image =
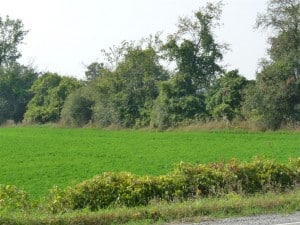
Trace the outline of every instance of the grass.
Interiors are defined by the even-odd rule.
[[[74,129],[39,127],[12,127],[8,128],[0,128],[0,184],[13,184],[31,193],[34,199],[44,196],[54,184],[62,187],[85,180],[105,171],[126,171],[141,175],[158,175],[167,173],[173,169],[173,165],[183,161],[197,163],[204,163],[214,161],[228,160],[232,158],[237,158],[243,160],[249,160],[254,156],[263,156],[285,162],[291,157],[300,157],[300,132],[265,132],[211,131],[172,131],[164,132],[123,130],[119,131],[111,131],[95,129]]]
[[[294,212],[300,210],[300,190],[296,190],[288,193],[273,193],[261,194],[253,196],[241,196],[234,194],[229,194],[221,198],[207,198],[184,202],[169,204],[161,202],[159,203],[155,202],[151,205],[146,207],[126,208],[118,208],[101,210],[96,212],[92,212],[85,210],[53,215],[41,212],[13,213],[8,212],[0,213],[0,224],[20,225],[49,224],[63,224],[82,225],[97,224],[101,225],[120,224],[125,224],[129,225],[138,224],[164,224],[167,222],[181,223],[188,222],[199,222],[215,218],[246,216],[263,214],[280,213],[284,214]]]

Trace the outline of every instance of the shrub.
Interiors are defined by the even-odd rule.
[[[291,165],[286,165],[279,163],[277,163],[271,160],[260,159],[256,158],[252,162],[248,163],[240,163],[234,172],[237,176],[237,179],[241,185],[242,190],[247,193],[254,193],[260,191],[267,191],[277,189],[285,189],[294,185],[297,179],[297,173],[291,167]]]
[[[50,203],[47,207],[53,212],[66,211],[70,209],[79,209],[88,208],[93,211],[97,210],[100,208],[106,208],[112,205],[123,205],[132,207],[142,205],[147,205],[150,201],[154,199],[171,201],[180,197],[180,190],[181,188],[176,178],[171,176],[164,176],[154,177],[144,176],[142,177],[134,175],[130,173],[114,173],[108,172],[96,176],[91,179],[81,183],[72,188],[70,187],[65,190],[62,190],[56,187],[51,190]]]
[[[87,208],[93,211],[115,205],[121,205],[131,207],[141,205],[147,205],[152,200],[163,200],[169,202],[177,200],[185,200],[190,198],[221,195],[227,194],[232,192],[237,193],[250,194],[258,192],[275,191],[282,191],[288,188],[291,188],[300,183],[300,158],[292,160],[286,165],[272,160],[255,158],[250,162],[241,162],[233,160],[226,164],[225,162],[194,165],[186,163],[179,163],[173,172],[167,175],[154,177],[148,176],[139,176],[128,173],[103,173],[72,187],[69,187],[64,190],[58,189],[57,187],[52,190],[49,202],[49,208],[53,213],[57,212]]]
[[[232,187],[236,182],[236,175],[230,171],[228,167],[225,163],[221,162],[222,163],[215,163],[194,165],[187,163],[182,163],[177,166],[175,173],[179,174],[183,177],[183,181],[185,185],[183,190],[186,196],[197,196],[201,195],[202,196],[213,195],[231,191]]]
[[[95,103],[88,87],[84,87],[76,90],[71,93],[67,98],[62,110],[61,115],[62,122],[65,124],[75,126],[82,126],[88,123],[92,118],[92,107],[93,107]]]
[[[1,185],[0,183],[0,211],[5,210],[13,211],[16,210],[22,210],[26,209],[29,205],[29,201],[28,194],[22,190],[21,190],[16,187],[12,185]]]

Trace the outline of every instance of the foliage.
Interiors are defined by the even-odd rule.
[[[4,185],[0,184],[0,212],[5,210],[10,211],[20,210],[24,210],[29,207],[29,198],[27,193],[23,191],[12,185]]]
[[[24,213],[6,212],[1,214],[0,223],[3,224],[18,225],[59,224],[63,225],[65,224],[80,225],[84,224],[89,225],[99,224],[103,225],[122,224],[151,224],[159,222],[171,223],[174,221],[197,221],[208,218],[233,217],[239,217],[249,215],[267,214],[290,213],[299,211],[300,195],[300,190],[295,190],[284,193],[273,192],[246,196],[230,193],[222,197],[198,199],[181,202],[177,202],[172,204],[165,202],[160,202],[156,201],[147,206],[141,206],[132,208],[118,207],[92,212],[88,210],[80,210],[57,214],[50,213],[40,209],[36,211],[34,208],[28,213]]]
[[[93,211],[97,210],[101,208],[106,208],[112,204],[117,205],[136,206],[149,204],[149,201],[155,197],[169,200],[175,194],[171,192],[171,189],[176,191],[174,180],[170,177],[164,176],[156,177],[141,177],[128,173],[122,172],[124,173],[105,173],[98,175],[75,186],[74,188],[70,187],[63,191],[56,188],[52,193],[49,204],[53,212],[70,207],[72,210],[77,209],[88,208]],[[59,204],[59,208],[55,207]],[[67,204],[64,205],[62,201]]]
[[[299,183],[299,179],[298,167],[294,170],[294,166],[299,164],[300,158],[287,164],[283,164],[270,160],[255,159],[251,162],[247,163],[232,160],[229,164],[219,163],[202,164],[196,165],[182,163],[178,165],[176,170],[168,175],[155,177],[143,176],[138,176],[128,173],[104,173],[93,178],[85,181],[73,187],[69,187],[63,191],[55,189],[54,194],[50,200],[50,209],[54,212],[67,209],[72,210],[87,208],[93,211],[113,205],[123,205],[131,207],[149,204],[150,200],[165,200],[169,202],[179,199],[186,199],[197,196],[220,195],[226,193],[251,193],[264,192],[272,190],[285,190],[293,187]]]
[[[117,78],[114,73],[111,72],[110,75],[99,77],[97,79],[91,87],[94,87],[95,92],[94,97],[95,95],[95,105],[93,108],[93,112],[92,119],[94,123],[102,127],[106,127],[110,125],[115,124],[119,125],[121,124],[119,112],[117,109],[122,106],[122,100],[124,99],[121,94],[117,93],[122,90],[118,82]]]
[[[16,64],[14,64],[9,67],[0,67],[0,124],[5,121],[10,119],[17,123],[22,121],[25,113],[27,104],[31,100],[32,96],[29,90],[34,82],[37,78],[38,74],[33,68]]]
[[[68,95],[75,89],[80,87],[80,83],[74,78],[62,77],[57,74],[50,73],[46,73],[38,78],[31,87],[31,91],[34,96],[28,104],[27,109],[24,120],[25,123],[39,123],[56,122],[59,120],[61,111],[64,103]]]
[[[6,116],[9,115],[10,112],[9,111],[7,99],[6,101],[1,95],[0,102],[0,124],[1,124],[6,121],[8,117]]]
[[[18,47],[22,42],[25,36],[29,32],[24,29],[22,21],[18,19],[17,20],[11,19],[7,16],[3,19],[0,15],[0,124],[8,120],[12,120],[17,123],[22,121],[26,108],[27,103],[29,102],[32,96],[29,90],[34,81],[37,79],[37,73],[32,67],[20,65],[16,61],[21,57],[21,53],[18,51]]]
[[[87,70],[86,70],[85,74],[87,81],[93,81],[97,79],[97,77],[101,77],[107,75],[109,72],[110,71],[106,68],[105,67],[103,63],[94,62],[87,66]]]
[[[271,28],[273,32],[273,35],[269,37],[270,45],[269,54],[272,60],[274,61],[285,58],[285,59],[298,68],[298,74],[299,72],[299,58],[300,50],[299,46],[300,40],[300,4],[298,0],[269,0],[267,10],[264,14],[259,14],[256,23],[257,28],[266,29]]]
[[[299,121],[300,87],[299,75],[300,67],[300,7],[300,3],[296,0],[270,0],[268,3],[267,13],[259,15],[257,22],[257,27],[262,29],[271,28],[274,34],[269,39],[271,45],[268,52],[271,60],[262,62],[262,69],[257,76],[257,84],[255,88],[254,95],[248,95],[252,92],[249,90],[246,100],[246,105],[250,111],[255,111],[259,115],[259,119],[267,128],[274,129],[280,128],[284,123]],[[248,103],[253,103],[252,105]]]
[[[157,53],[151,48],[144,49],[140,46],[136,46],[127,49],[122,61],[118,63],[115,71],[110,74],[110,76],[105,76],[97,80],[96,87],[99,93],[94,110],[94,122],[103,126],[111,125],[115,123],[124,127],[132,127],[136,126],[141,127],[148,125],[150,120],[150,112],[154,99],[158,96],[157,82],[166,79],[165,73],[162,67],[159,63]]]
[[[196,11],[193,17],[180,17],[176,32],[168,36],[164,42],[160,38],[160,33],[144,38],[140,42],[124,41],[119,45],[101,51],[103,55],[103,62],[94,62],[87,66],[85,84],[71,78],[61,77],[56,74],[47,73],[37,79],[38,74],[32,68],[19,65],[15,62],[21,55],[18,48],[27,33],[20,20],[4,19],[0,17],[0,125],[9,119],[15,122],[36,123],[58,122],[61,118],[66,125],[82,126],[90,122],[97,126],[104,127],[113,126],[125,128],[140,128],[149,126],[161,130],[182,125],[211,120],[230,122],[237,118],[254,122],[264,129],[278,129],[287,124],[297,124],[300,119],[300,23],[300,6],[298,0],[269,0],[265,13],[258,15],[256,25],[258,29],[271,30],[269,37],[270,48],[268,50],[269,59],[261,62],[256,81],[251,82],[240,76],[236,70],[225,72],[220,64],[226,45],[218,43],[214,34],[214,29],[219,26],[223,2],[210,3]],[[163,66],[170,62],[171,67]],[[84,87],[74,92],[78,87]]]
[[[222,46],[216,43],[212,29],[213,27],[217,25],[220,17],[222,4],[220,3],[216,4],[208,3],[205,7],[199,10],[195,13],[195,19],[187,18],[180,18],[178,25],[178,30],[174,35],[170,35],[167,43],[162,48],[166,53],[167,58],[172,61],[175,60],[177,67],[177,72],[188,77],[186,77],[192,85],[192,92],[194,93],[210,86],[211,82],[219,75],[222,70],[218,62],[218,61],[222,59],[222,54],[221,52]]]
[[[299,97],[299,82],[290,74],[291,68],[289,64],[285,62],[277,61],[276,63],[268,64],[265,66],[261,73],[257,74],[257,82],[253,89],[254,90],[248,90],[245,101],[244,107],[245,107],[244,111],[249,112],[255,112],[258,120],[270,129],[279,129],[283,123],[298,121],[300,112],[298,107],[296,106],[300,104]]]
[[[28,31],[24,30],[23,24],[21,20],[16,19],[18,20],[11,19],[7,16],[5,19],[1,17],[0,18],[0,66],[8,66],[15,63],[17,59],[21,57],[21,53],[18,50],[18,45],[21,44],[24,38]]]
[[[240,110],[243,99],[243,91],[247,84],[247,80],[243,77],[239,75],[237,70],[233,70],[235,71],[230,71],[226,73],[215,81],[213,85],[209,89],[206,95],[206,107],[211,116],[216,119],[223,119],[231,121],[240,114]]]
[[[95,103],[95,100],[93,100],[93,93],[90,87],[83,87],[78,89],[77,89],[70,94],[67,98],[64,104],[63,108],[61,112],[61,118],[63,123],[67,125],[77,126],[79,127],[84,125],[90,122],[92,118],[92,109]]]
[[[177,66],[175,74],[168,81],[161,84],[160,92],[152,109],[151,118],[151,126],[156,128],[163,129],[176,126],[183,122],[194,121],[205,118],[206,113],[204,97],[204,93],[214,80],[222,71],[221,66],[218,65],[218,61],[222,59],[221,46],[215,42],[212,28],[216,25],[221,13],[221,3],[215,5],[209,4],[195,13],[195,19],[183,18],[179,20],[178,30],[175,34],[170,36],[167,42],[162,47],[166,57],[171,61],[175,61]]]
[[[204,118],[206,112],[204,102],[204,96],[200,94],[196,95],[196,96],[191,92],[192,88],[191,80],[185,75],[177,74],[169,80],[160,84],[160,91],[159,95],[155,101],[154,105],[152,109],[151,118],[151,126],[155,128],[161,129],[165,129],[169,127],[175,127],[182,122],[189,120],[194,121],[201,118]]]
[[[274,190],[278,189],[283,190],[294,185],[299,182],[299,169],[298,167],[300,158],[288,161],[290,163],[286,165],[281,163],[277,163],[271,160],[256,159],[252,162],[248,163],[242,163],[238,168],[234,165],[229,168],[233,170],[237,177],[237,181],[240,186],[236,188],[241,188],[247,193],[254,193],[263,190],[263,191]]]

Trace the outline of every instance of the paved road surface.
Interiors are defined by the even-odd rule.
[[[239,218],[231,219],[227,219],[210,221],[198,223],[183,224],[186,225],[300,225],[300,212],[289,215],[270,215],[256,216]]]

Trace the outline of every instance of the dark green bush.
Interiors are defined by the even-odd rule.
[[[53,188],[49,201],[49,209],[53,212],[57,212],[87,208],[94,211],[103,208],[116,205],[122,205],[130,207],[141,205],[146,205],[152,200],[162,200],[170,202],[177,200],[185,200],[190,198],[221,195],[233,192],[245,194],[250,194],[258,192],[274,191],[282,191],[291,188],[300,183],[300,158],[291,160],[288,164],[279,163],[271,160],[255,158],[252,162],[240,162],[234,159],[228,163],[214,163],[194,165],[186,163],[180,163],[173,172],[167,175],[154,177],[146,176],[139,176],[128,173],[104,173],[96,176],[73,187],[69,187],[64,190]]]
[[[64,104],[63,108],[61,112],[61,119],[63,124],[74,126],[83,126],[90,122],[92,119],[92,109],[95,103],[92,96],[92,91],[90,87],[85,87],[74,90],[69,96],[68,96]]]

